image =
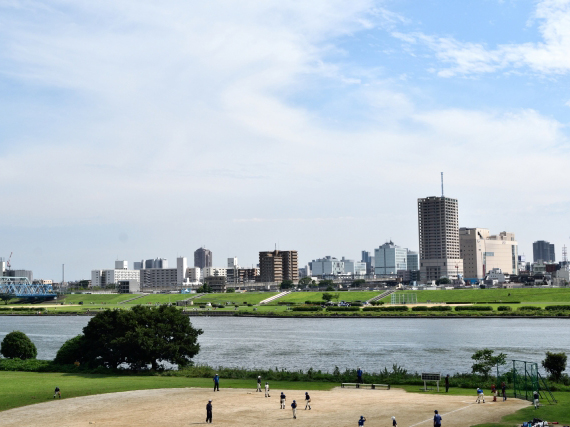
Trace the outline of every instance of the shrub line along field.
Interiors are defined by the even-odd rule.
[[[536,302],[553,303],[557,303],[570,302],[570,288],[532,288],[528,289],[522,288],[518,289],[500,289],[444,290],[401,291],[397,293],[411,294],[412,293],[416,294],[418,303],[455,301],[460,302],[487,302],[500,301],[507,304],[510,301],[517,302],[538,303]],[[390,302],[390,295],[382,300],[386,302]]]

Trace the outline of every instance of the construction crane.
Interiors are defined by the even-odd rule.
[[[11,252],[6,264],[7,265],[7,269],[9,270],[11,269],[11,265],[10,263],[13,252]]]

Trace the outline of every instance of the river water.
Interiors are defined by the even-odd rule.
[[[290,370],[312,369],[332,372],[336,365],[341,369],[361,367],[368,372],[377,372],[395,364],[413,372],[439,372],[444,373],[469,372],[472,362],[470,356],[476,351],[485,347],[507,354],[507,360],[518,359],[540,363],[544,359],[546,351],[570,353],[570,319],[430,319],[335,319],[236,317],[191,317],[191,323],[205,332],[198,338],[202,350],[194,359],[197,364],[205,364],[215,367],[221,366],[265,369],[278,367]],[[80,334],[91,317],[0,316],[0,341],[9,332],[19,330],[27,334],[38,348],[38,359],[53,359],[60,346],[68,339]]]

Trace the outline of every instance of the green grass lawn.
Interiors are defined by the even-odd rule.
[[[300,303],[302,304],[306,301],[321,301],[323,292],[293,292],[283,297],[278,299],[275,303],[280,302],[290,302],[299,304]],[[343,300],[346,301],[358,301],[356,300],[364,301],[378,295],[381,292],[367,291],[355,291],[353,292],[339,292],[339,301]],[[334,294],[336,292],[328,292]]]
[[[197,387],[210,388],[213,383],[211,378],[197,378],[154,376],[114,376],[85,374],[81,375],[54,373],[4,372],[0,372],[0,382],[2,386],[2,393],[0,393],[0,411],[22,406],[53,400],[53,392],[56,386],[60,387],[63,398],[146,389]],[[272,381],[272,388],[300,390],[329,390],[339,384],[332,383]],[[255,388],[255,380],[225,380],[221,378],[220,383],[220,388]]]
[[[570,288],[553,288],[547,289],[533,288],[531,289],[484,289],[462,290],[443,290],[431,291],[427,290],[409,291],[400,291],[397,293],[415,293],[417,296],[418,303],[435,302],[446,302],[450,301],[465,302],[491,302],[500,301],[505,304],[511,301],[517,301],[530,303],[539,302],[556,304],[565,303],[570,303]],[[390,295],[382,300],[389,303],[391,299]]]
[[[65,296],[65,299],[58,301],[62,301],[68,304],[76,304],[82,300],[84,304],[88,304],[92,302],[98,304],[102,303],[113,304],[130,299],[135,297],[137,295],[127,294],[71,294]]]
[[[227,302],[243,304],[245,302],[252,304],[257,304],[260,302],[277,294],[277,292],[246,292],[244,293],[213,293],[205,295],[194,300],[194,303],[197,304],[209,302],[217,304],[224,304]]]

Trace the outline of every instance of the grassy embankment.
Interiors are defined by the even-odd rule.
[[[0,397],[0,411],[27,405],[49,401],[53,400],[53,391],[56,385],[61,388],[63,398],[79,397],[98,394],[147,389],[201,387],[208,389],[212,386],[212,378],[191,378],[176,376],[153,376],[131,375],[125,376],[82,374],[42,373],[19,372],[0,372],[0,380],[3,385]],[[559,402],[555,405],[545,405],[537,411],[532,407],[520,410],[503,418],[499,424],[485,424],[484,427],[509,427],[516,423],[520,424],[536,416],[551,421],[557,421],[562,424],[570,424],[570,393],[559,392],[554,394]],[[328,382],[271,381],[272,389],[295,390],[329,390],[339,384]],[[221,388],[255,388],[255,380],[235,379],[227,379],[221,378]],[[470,396],[474,397],[472,389],[451,388],[449,394]],[[419,386],[415,385],[408,386],[398,386],[410,392],[420,392]]]
[[[449,317],[466,316],[508,316],[513,315],[570,317],[570,310],[552,313],[543,309],[550,305],[570,305],[570,288],[558,288],[551,289],[531,288],[529,289],[491,289],[420,291],[399,291],[398,294],[413,293],[417,295],[418,305],[433,304],[450,307],[451,311],[435,311],[438,310],[393,312],[385,311],[375,311],[337,312],[325,311],[315,306],[316,311],[290,311],[287,306],[303,306],[306,301],[315,302],[321,301],[323,292],[293,292],[266,305],[258,306],[259,302],[276,294],[271,292],[208,294],[194,299],[194,306],[186,308],[191,310],[226,311],[242,314],[269,314],[291,316],[326,316],[375,317],[379,316],[410,317],[425,317],[444,316]],[[145,296],[125,303],[133,295],[101,294],[84,294],[82,295],[67,295],[63,301],[65,305],[57,304],[47,304],[47,311],[55,313],[80,313],[92,312],[107,308],[119,308],[126,309],[138,304],[158,304],[171,303],[191,297],[186,294],[157,294]],[[368,300],[381,292],[366,292],[339,292],[339,300],[351,302]],[[486,305],[492,307],[491,311],[482,312],[468,311],[457,311],[448,303],[470,303],[474,305]],[[29,304],[13,304],[6,306],[0,306],[0,313],[15,307],[29,306]],[[540,308],[539,312],[528,312],[519,309],[530,306]],[[208,302],[224,307],[208,308],[200,308]],[[390,305],[391,295],[383,299],[385,307]],[[498,311],[498,306],[509,306],[511,311]],[[83,300],[83,306],[76,305]]]

